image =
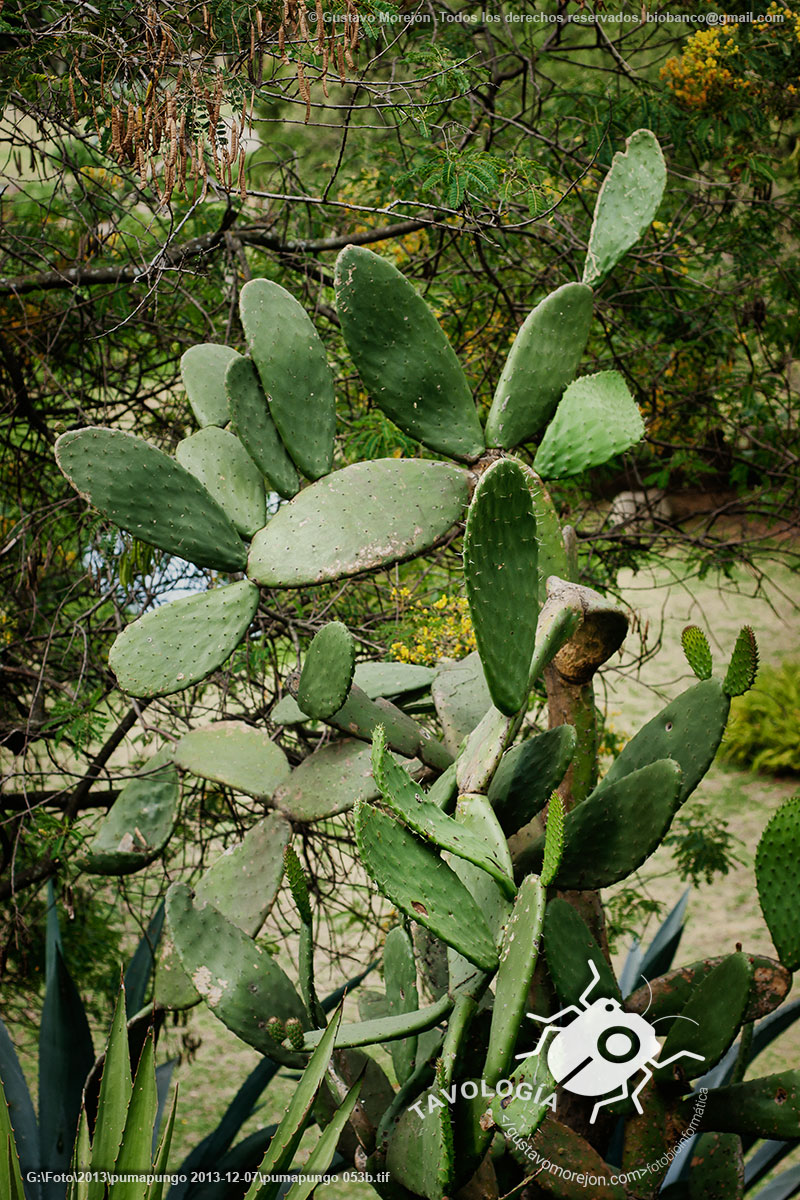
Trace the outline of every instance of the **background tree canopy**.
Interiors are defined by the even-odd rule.
[[[646,441],[598,472],[554,486],[555,503],[577,529],[584,580],[612,587],[619,567],[676,546],[703,572],[726,568],[796,527],[799,442],[794,398],[798,279],[800,4],[771,5],[763,21],[711,24],[641,19],[641,6],[623,3],[614,15],[591,3],[501,4],[482,14],[472,5],[357,0],[275,3],[46,4],[7,0],[0,13],[3,189],[0,366],[3,399],[0,576],[0,735],[5,749],[0,893],[10,904],[2,943],[9,970],[26,969],[41,908],[38,887],[53,874],[83,897],[89,886],[71,866],[83,840],[81,813],[110,803],[120,787],[108,764],[124,745],[133,764],[153,736],[174,736],[203,715],[248,712],[254,723],[266,718],[287,671],[323,620],[344,619],[366,655],[417,659],[471,647],[451,581],[461,557],[447,544],[428,574],[411,568],[376,581],[269,595],[243,648],[213,680],[150,706],[121,697],[107,663],[108,645],[126,622],[176,589],[198,587],[201,571],[121,536],[75,496],[55,466],[52,443],[65,429],[99,423],[139,433],[169,451],[192,427],[178,368],[183,351],[204,339],[241,347],[238,290],[254,274],[279,282],[303,300],[338,368],[337,466],[364,457],[422,454],[367,398],[343,349],[332,292],[332,261],[347,243],[369,245],[395,262],[427,297],[458,353],[485,414],[509,344],[533,303],[580,273],[598,187],[630,131],[645,125],[658,135],[670,170],[666,198],[647,235],[601,287],[585,368],[620,370],[646,418]],[[673,501],[646,531],[610,522],[605,502],[623,490],[667,492]],[[202,858],[203,831],[230,808],[223,790],[206,788],[185,818],[187,840]],[[293,763],[311,748],[293,734],[283,740]],[[131,904],[145,920],[155,897],[130,894]],[[749,2],[709,6],[710,13],[747,12]]]

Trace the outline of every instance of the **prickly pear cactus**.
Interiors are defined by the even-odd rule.
[[[136,780],[106,820],[93,869],[127,869],[114,836],[138,827],[158,850],[172,825],[179,770],[185,787],[197,778],[275,810],[192,889],[178,882],[169,891],[158,1007],[186,1007],[202,998],[221,1021],[263,1055],[305,1073],[246,1200],[273,1194],[265,1173],[289,1164],[324,1074],[329,1095],[314,1110],[323,1132],[312,1160],[324,1173],[337,1146],[387,1197],[584,1196],[639,1200],[655,1196],[681,1138],[702,1135],[664,1190],[675,1197],[739,1195],[761,1163],[741,1164],[755,1139],[799,1140],[800,1071],[743,1080],[751,1060],[799,1011],[782,1004],[800,960],[797,800],[772,817],[755,862],[762,908],[781,962],[739,951],[670,971],[679,931],[668,925],[638,964],[644,979],[618,982],[608,951],[599,889],[630,877],[664,840],[677,809],[703,780],[724,734],[731,698],[752,685],[758,656],[752,629],[742,630],[724,680],[716,679],[706,638],[692,626],[684,632],[683,647],[698,680],[639,730],[599,780],[594,677],[625,640],[627,616],[616,604],[577,583],[576,556],[540,479],[572,476],[629,449],[643,435],[642,417],[622,377],[610,370],[575,378],[590,330],[593,291],[647,227],[659,204],[665,175],[660,148],[649,130],[638,130],[616,157],[598,198],[582,282],[567,283],[532,310],[502,367],[485,434],[458,359],[423,297],[385,259],[349,246],[336,263],[336,295],[345,343],[372,398],[405,433],[456,463],[417,458],[357,462],[335,470],[334,380],[321,340],[300,305],[277,284],[255,279],[243,287],[241,309],[247,356],[214,344],[186,354],[182,374],[201,431],[188,437],[174,458],[130,435],[107,430],[71,431],[58,440],[57,459],[67,478],[105,517],[166,552],[238,578],[140,616],[117,638],[109,658],[123,688],[140,697],[166,696],[208,678],[246,638],[264,588],[308,588],[404,562],[455,536],[466,514],[463,573],[479,651],[433,670],[359,662],[348,629],[334,621],[316,636],[266,728],[259,716],[190,729],[166,757],[166,799],[145,829],[139,821],[148,793]],[[359,1021],[328,1020],[315,988],[315,932],[324,917],[295,844],[317,822],[328,836],[353,828],[362,876],[394,907],[382,958],[384,989],[364,996]],[[254,938],[280,887],[283,870],[301,931],[289,971]],[[530,730],[531,690],[547,693],[549,729]],[[535,471],[502,452],[532,442]],[[393,1083],[368,1050],[379,1044],[391,1051]],[[315,747],[297,766],[297,744]]]

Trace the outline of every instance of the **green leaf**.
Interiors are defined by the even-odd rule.
[[[98,1101],[97,1120],[92,1147],[92,1171],[112,1172],[120,1149],[132,1090],[131,1071],[125,1009],[124,990],[121,986],[117,1000],[111,1029],[106,1048]],[[105,1183],[93,1180],[90,1187],[89,1200],[105,1200]]]

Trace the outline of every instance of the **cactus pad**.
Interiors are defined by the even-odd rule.
[[[416,556],[432,546],[461,517],[468,498],[468,476],[465,470],[447,464],[420,460],[385,459],[353,464],[306,488],[281,509],[253,541],[248,566],[249,577],[266,586],[293,587],[339,579]]]
[[[561,783],[574,754],[577,737],[574,726],[562,725],[529,738],[505,753],[489,787],[488,797],[506,834],[511,835],[530,821],[544,806],[555,788]]]
[[[284,1022],[295,1017],[308,1029],[308,1017],[294,986],[277,963],[250,938],[209,903],[195,903],[189,888],[182,884],[173,884],[167,893],[166,916],[169,935],[178,951],[182,965],[194,985],[213,1013],[239,1037],[262,1053],[276,1058],[278,1049],[266,1026],[269,1019],[275,1017]]]
[[[544,479],[561,478],[574,475],[588,468],[601,465],[637,443],[644,434],[643,420],[623,378],[618,372],[610,370],[579,378],[567,388],[538,448],[533,465],[536,472]]]
[[[467,594],[477,644],[492,699],[497,708],[506,715],[513,715],[525,704],[528,692],[528,678],[535,641],[538,615],[538,575],[536,525],[528,483],[522,468],[512,460],[501,460],[491,465],[480,480],[469,510],[464,541],[464,569]]]
[[[80,495],[116,524],[144,542],[197,564],[225,571],[241,571],[246,564],[247,550],[225,512],[193,475],[168,455],[135,435],[109,429],[90,427],[61,435],[56,444],[56,459],[61,470]]]
[[[492,875],[466,859],[450,854],[449,864],[477,903],[495,940],[496,945],[500,945],[504,927],[512,909],[510,889],[506,886],[501,887]],[[513,875],[513,867],[507,842],[486,797],[480,794],[463,794],[458,797],[455,814],[455,822],[483,844],[485,854],[490,855],[510,879]],[[457,985],[451,963],[450,975],[451,993]],[[451,961],[455,952],[451,950],[448,955]]]
[[[439,847],[471,862],[492,876],[508,897],[513,899],[516,889],[505,864],[495,859],[485,841],[466,826],[448,816],[436,805],[427,801],[424,795],[387,751],[383,729],[379,728],[374,735],[372,752],[373,774],[386,804],[410,828]]]
[[[698,626],[689,625],[684,628],[681,637],[681,644],[688,663],[698,680],[705,680],[711,677],[713,665],[710,648],[705,634]]]
[[[638,731],[611,766],[600,786],[609,784],[653,761],[670,757],[679,764],[683,775],[680,797],[682,805],[704,776],[713,760],[723,735],[731,702],[717,680],[709,679],[694,685],[681,694]]]
[[[178,775],[171,761],[171,750],[159,752],[138,775],[126,783],[104,819],[81,864],[82,869],[90,873],[108,875],[121,875],[135,872],[154,860],[164,848],[172,831],[179,791]]]
[[[453,753],[457,752],[465,737],[475,729],[492,705],[492,701],[479,655],[476,650],[459,661],[442,666],[431,685],[431,692],[437,714],[443,730],[445,744]]]
[[[135,696],[142,697],[173,694],[201,681],[223,664],[244,637],[257,609],[259,596],[258,589],[247,581],[240,581],[229,586],[182,598],[149,612],[129,626],[116,639],[109,654],[109,663],[122,689]]]
[[[225,382],[226,371],[231,362],[242,357],[229,346],[212,343],[194,345],[184,353],[181,360],[181,376],[194,416],[201,427],[215,426],[224,427],[230,418]]]
[[[483,434],[466,377],[434,314],[409,281],[388,261],[364,248],[348,245],[337,258],[335,281],[337,304],[343,334],[359,374],[376,404],[405,432],[439,453],[469,461],[477,459],[484,450]]]
[[[592,978],[588,963],[593,963],[598,975],[598,982],[591,998],[602,996],[616,999],[621,1005],[622,999],[617,980],[600,947],[586,923],[573,906],[565,899],[557,896],[548,902],[544,924],[544,946],[549,974],[560,1000],[565,1006],[577,1004]]]
[[[273,798],[274,804],[294,821],[309,822],[320,820],[351,809],[358,800],[372,800],[380,794],[372,776],[371,761],[371,747],[363,741],[346,738],[328,744],[313,752],[294,770],[287,782],[277,789]],[[422,765],[416,760],[411,760],[408,764],[410,770],[421,771]]]
[[[402,926],[397,926],[388,933],[384,946],[383,963],[386,988],[386,1015],[399,1015],[416,1011],[419,1007],[419,1003],[416,979],[416,966],[412,943],[408,933]],[[404,1083],[414,1071],[417,1046],[417,1037],[394,1041],[389,1045],[398,1082]]]
[[[335,426],[334,382],[323,345],[308,315],[295,298],[279,285],[263,279],[255,279],[246,283],[240,292],[240,314],[244,331],[268,401],[271,416],[285,446],[298,469],[310,479],[315,480],[328,473],[332,468]]]
[[[381,892],[411,919],[421,924],[483,970],[493,971],[498,961],[493,939],[480,910],[465,887],[451,869],[430,846],[424,843],[393,819],[367,804],[358,803],[355,810],[356,837],[361,861]]]
[[[571,580],[577,577],[570,563],[566,548],[564,534],[553,501],[540,479],[530,468],[526,468],[531,493],[537,533],[539,582],[538,597],[540,606],[544,604],[547,597],[546,585],[548,577],[555,576],[564,580]]]
[[[581,804],[569,813],[565,822],[565,839],[562,861],[554,881],[560,889],[592,889],[609,886],[635,871],[654,851],[665,836],[677,807],[681,788],[681,770],[675,761],[664,759],[644,767],[609,786],[597,789]]]
[[[735,953],[724,958],[696,987],[669,1030],[659,1058],[664,1061],[677,1053],[686,1052],[703,1056],[699,1059],[683,1058],[674,1067],[667,1066],[663,1069],[669,1078],[675,1069],[688,1078],[694,1078],[706,1072],[720,1060],[733,1042],[742,1022],[750,994],[753,969],[745,954]]]
[[[336,713],[345,702],[353,681],[355,665],[355,644],[347,628],[341,622],[335,621],[326,625],[315,635],[307,652],[298,687],[297,699],[301,710],[310,717],[324,720]]]
[[[487,1054],[483,1074],[491,1087],[505,1074],[510,1063],[520,1026],[522,1022],[527,999],[537,961],[545,911],[545,892],[540,880],[534,876],[528,876],[522,883],[504,933],[500,953],[500,961],[495,983],[495,994]]]
[[[755,867],[758,891],[762,912],[781,961],[790,970],[800,969],[800,793],[787,801],[773,814],[761,837],[756,854]]]
[[[657,140],[651,130],[639,129],[627,139],[625,151],[616,153],[598,195],[583,276],[584,284],[596,286],[643,234],[654,218],[660,204],[666,181],[666,168],[663,155]]]
[[[529,440],[550,420],[565,388],[574,378],[587,340],[592,317],[593,297],[591,289],[584,284],[572,282],[562,286],[539,303],[528,316],[519,331],[503,368],[486,425],[486,445],[509,449]]]
[[[731,697],[742,695],[754,685],[758,667],[758,650],[755,635],[750,626],[744,626],[739,633],[725,678],[722,685],[724,693]]]
[[[255,464],[237,437],[229,431],[213,426],[208,426],[180,442],[176,449],[176,461],[195,476],[225,512],[241,536],[248,539],[265,525],[266,519],[266,499],[263,481]]]
[[[207,870],[196,885],[195,896],[198,902],[211,904],[226,918],[252,937],[258,933],[277,896],[283,876],[283,851],[291,836],[291,827],[281,814],[272,812],[251,828],[240,842],[227,849]],[[160,942],[154,1000],[158,1007],[181,1010],[197,1004],[201,998],[182,966],[175,945],[167,938]]]
[[[741,1139],[736,1134],[708,1133],[699,1136],[692,1148],[687,1200],[739,1200],[744,1196],[745,1170]]]
[[[290,498],[298,492],[300,482],[295,468],[284,447],[269,411],[268,403],[253,361],[238,355],[229,365],[225,377],[232,426],[251,458],[272,488],[285,498]]]
[[[759,1138],[796,1140],[800,1121],[800,1070],[786,1070],[772,1075],[718,1088],[710,1088],[703,1117],[703,1129],[734,1132]]]
[[[421,692],[429,687],[436,675],[436,671],[432,668],[413,663],[391,662],[364,662],[356,664],[354,681],[371,700],[380,697],[392,698],[410,693]]]
[[[208,726],[192,730],[182,738],[175,750],[175,762],[182,768],[201,778],[208,779],[261,799],[269,799],[277,788],[289,778],[290,768],[283,751],[262,731],[237,721],[221,721]]]

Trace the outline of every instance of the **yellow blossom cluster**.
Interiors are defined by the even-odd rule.
[[[396,661],[432,666],[445,657],[459,659],[476,648],[475,639],[466,599],[443,593],[432,603],[424,599],[413,599],[411,591],[406,587],[394,588],[390,593],[397,606],[397,614],[403,625],[402,639],[395,640],[390,647],[390,655]]]
[[[740,52],[738,41],[738,26],[732,23],[719,26],[700,30],[688,39],[681,57],[670,57],[661,71],[661,76],[678,100],[692,108],[702,109],[715,106],[730,90],[748,91],[753,83],[738,72],[736,59]]]

